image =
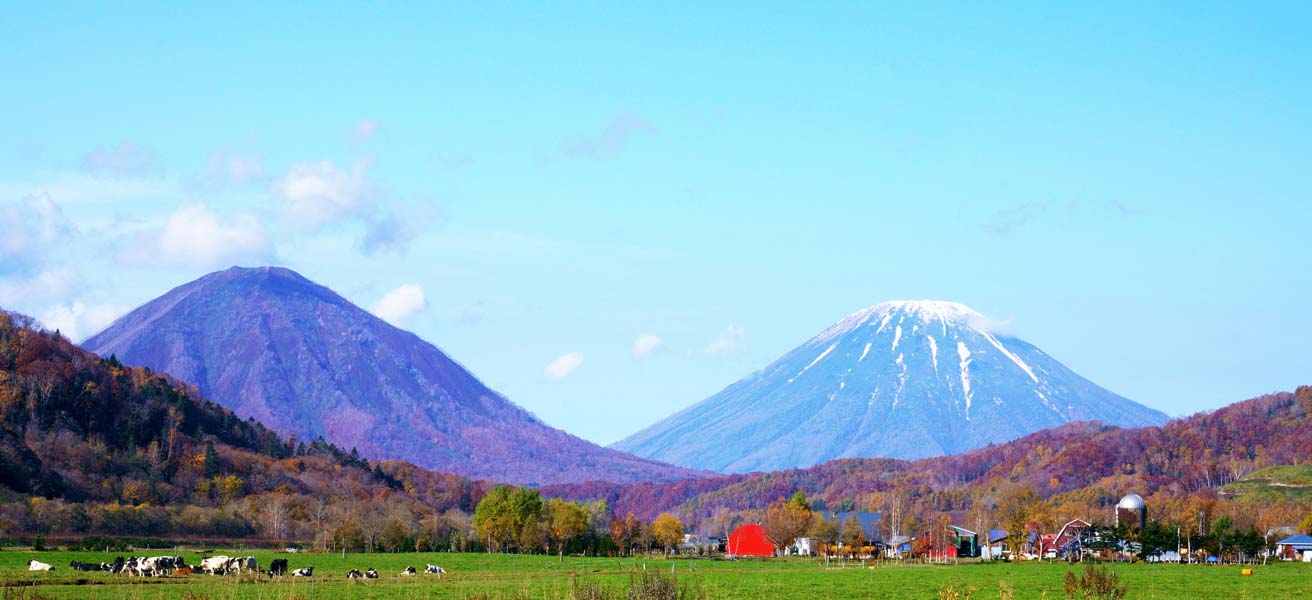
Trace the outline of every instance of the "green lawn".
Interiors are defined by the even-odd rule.
[[[313,580],[287,578],[282,580],[197,575],[142,579],[98,573],[76,573],[67,567],[69,560],[109,562],[114,556],[91,552],[38,552],[10,550],[0,552],[0,576],[5,586],[3,598],[175,599],[388,598],[570,598],[576,581],[596,582],[623,596],[634,570],[673,570],[681,583],[699,588],[705,598],[773,599],[778,598],[939,598],[939,589],[951,584],[975,589],[971,598],[1064,598],[1063,575],[1073,568],[1061,563],[967,564],[953,566],[883,565],[870,569],[855,563],[826,566],[815,560],[734,561],[641,559],[569,558],[559,564],[554,557],[447,553],[383,555],[276,554],[266,551],[242,552],[256,556],[264,567],[273,557],[289,558],[292,568],[314,565],[317,573]],[[1260,599],[1308,597],[1312,592],[1312,567],[1301,564],[1256,565],[1252,576],[1241,576],[1239,566],[1115,565],[1115,569],[1130,584],[1129,598],[1159,598]],[[440,581],[430,574],[403,579],[396,574],[409,564],[422,571],[425,562],[440,564],[450,572]],[[367,582],[349,582],[344,575],[349,568],[376,568],[383,577]],[[28,573],[26,563],[31,557],[57,566],[52,573]],[[200,559],[194,551],[153,551],[145,555],[180,554],[193,563]]]

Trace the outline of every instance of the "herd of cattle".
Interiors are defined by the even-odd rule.
[[[205,558],[197,565],[190,567],[181,556],[168,556],[116,558],[113,563],[91,563],[71,561],[69,567],[76,571],[105,572],[114,574],[147,577],[170,575],[202,574],[221,575],[251,573],[279,577],[289,575],[287,559],[275,559],[271,561],[267,570],[260,567],[254,556],[232,557],[220,555]],[[376,569],[370,568],[363,572],[352,568],[346,575],[348,579],[379,579]],[[52,565],[35,560],[29,560],[28,571],[51,571],[55,569]],[[314,577],[314,566],[309,566],[289,571],[292,577]],[[426,564],[425,573],[441,576],[447,572],[440,565]],[[407,566],[398,576],[415,576],[419,572],[412,566]]]

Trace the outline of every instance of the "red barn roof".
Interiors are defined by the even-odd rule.
[[[757,524],[747,524],[739,527],[732,532],[729,537],[726,550],[727,554],[737,556],[757,556],[766,557],[773,556],[774,552],[773,545],[768,539],[764,528]]]

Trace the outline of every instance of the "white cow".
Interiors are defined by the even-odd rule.
[[[313,565],[308,567],[300,568],[292,571],[292,577],[313,577]]]
[[[231,557],[224,555],[218,555],[205,558],[201,562],[199,566],[200,570],[209,574],[224,574]]]
[[[52,565],[38,561],[34,559],[30,559],[28,565],[28,571],[50,571],[54,568]]]
[[[440,575],[447,573],[445,569],[438,565],[430,564],[426,564],[425,573],[435,574]]]

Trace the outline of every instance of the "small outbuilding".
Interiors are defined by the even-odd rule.
[[[726,548],[726,554],[730,556],[744,556],[769,557],[774,555],[774,546],[768,538],[764,527],[758,524],[749,524],[738,527],[730,534]]]

